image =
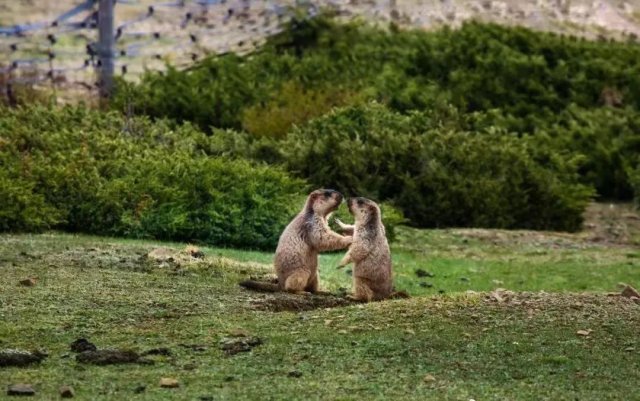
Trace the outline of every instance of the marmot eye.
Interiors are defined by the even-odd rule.
[[[331,191],[325,191],[324,193],[324,197],[328,198],[331,197],[332,194]]]
[[[358,203],[359,206],[363,206],[364,204],[364,200],[362,199],[358,199],[357,203]]]

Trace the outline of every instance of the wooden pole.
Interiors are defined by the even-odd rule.
[[[113,90],[114,62],[114,45],[115,41],[114,30],[114,0],[99,0],[98,19],[99,38],[98,45],[99,69],[99,87],[101,104],[105,105],[111,95]]]

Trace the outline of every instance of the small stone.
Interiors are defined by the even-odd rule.
[[[201,259],[205,257],[205,254],[197,247],[189,245],[190,246],[187,246],[185,250],[191,257]]]
[[[632,298],[640,298],[640,293],[634,288],[628,285],[627,284],[621,292],[622,297]]]
[[[630,347],[625,348],[624,351],[627,352],[631,352],[635,351],[635,347],[630,346]]]
[[[160,387],[167,388],[175,388],[179,387],[179,381],[173,378],[161,378],[160,381]]]
[[[65,385],[64,385],[60,387],[59,392],[61,398],[73,398],[75,394],[75,393],[72,387]]]
[[[414,271],[417,277],[434,277],[436,276],[432,273],[422,269],[418,269]]]
[[[436,380],[436,379],[433,375],[429,374],[427,374],[423,379],[424,382],[435,382]]]
[[[32,396],[36,394],[36,392],[34,388],[29,384],[13,384],[15,385],[10,385],[7,390],[7,395],[12,396]]]
[[[36,285],[36,280],[33,278],[28,278],[19,281],[20,285],[28,287],[32,287]]]
[[[133,390],[135,394],[140,394],[146,391],[146,386],[144,385],[139,385]]]
[[[589,336],[591,334],[592,330],[590,329],[588,330],[578,330],[576,334],[583,336]]]
[[[290,371],[288,374],[289,377],[298,378],[303,376],[303,373],[297,370],[292,370],[294,371]]]
[[[73,352],[79,353],[89,351],[96,351],[97,347],[86,339],[85,338],[81,338],[74,341],[70,344],[70,350]]]

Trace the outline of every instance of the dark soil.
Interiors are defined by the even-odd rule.
[[[277,293],[270,296],[266,296],[261,299],[257,299],[252,302],[253,308],[260,310],[275,312],[292,311],[303,311],[324,308],[329,308],[342,307],[358,303],[343,297],[332,295],[297,295],[285,293]]]
[[[141,356],[157,355],[164,356],[171,356],[172,354],[170,350],[170,349],[162,347],[163,348],[158,348],[150,349],[142,353]]]
[[[82,338],[76,340],[70,344],[70,350],[73,352],[79,353],[89,351],[96,351],[97,347],[86,339]]]
[[[108,350],[87,351],[80,353],[76,356],[76,360],[80,363],[99,365],[124,364],[136,363],[141,364],[152,364],[152,361],[142,358],[137,352],[129,350],[108,349]]]

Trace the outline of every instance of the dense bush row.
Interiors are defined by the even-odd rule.
[[[228,131],[215,131],[212,136],[211,146],[207,151],[212,154],[232,154],[283,163],[289,171],[307,179],[315,185],[330,185],[349,195],[356,194],[390,201],[401,209],[413,225],[424,227],[465,226],[573,230],[579,229],[582,222],[582,212],[593,193],[588,187],[580,184],[577,169],[582,158],[570,155],[557,154],[536,143],[530,138],[522,138],[494,129],[472,132],[463,129],[467,122],[459,120],[455,109],[426,113],[398,114],[377,103],[338,109],[294,130],[283,140],[254,139],[249,135]]]
[[[185,72],[170,70],[166,75],[148,74],[139,85],[130,86],[120,92],[114,107],[123,108],[133,105],[134,110],[153,116],[193,122],[209,133],[216,127],[243,130],[260,137],[283,138],[295,125],[301,126],[336,106],[360,104],[375,100],[398,112],[435,110],[452,105],[469,119],[467,129],[494,127],[501,131],[538,136],[545,147],[582,154],[587,161],[580,169],[583,182],[596,188],[599,195],[606,198],[629,199],[633,193],[629,173],[638,163],[638,109],[640,105],[640,76],[634,72],[640,67],[640,46],[628,43],[596,42],[492,24],[467,23],[459,30],[445,29],[435,32],[376,28],[362,23],[340,24],[327,17],[293,21],[290,28],[270,40],[260,52],[246,57],[231,55],[209,58]]]
[[[257,165],[248,161],[206,156],[201,149],[210,139],[187,124],[173,129],[163,121],[152,123],[146,118],[127,119],[115,113],[103,114],[82,108],[65,108],[57,111],[35,107],[27,109],[0,109],[0,230],[37,230],[49,227],[82,232],[189,241],[204,241],[211,244],[242,247],[267,248],[274,246],[281,231],[297,208],[296,198],[307,189],[302,181],[290,177],[278,168]]]
[[[423,227],[466,226],[578,230],[585,205],[592,196],[620,199],[640,198],[640,76],[632,72],[640,68],[640,47],[634,44],[593,42],[515,28],[469,23],[458,30],[430,32],[383,29],[360,23],[340,24],[327,17],[295,21],[254,55],[209,57],[188,70],[146,74],[138,85],[121,82],[112,108],[157,119],[126,118],[115,112],[104,116],[84,109],[0,111],[0,196],[8,200],[0,209],[0,229],[34,229],[52,227],[106,234],[204,241],[221,245],[271,247],[308,187],[333,187],[349,195],[364,195],[382,202],[390,228],[404,219],[391,205],[400,208],[411,224]]]

